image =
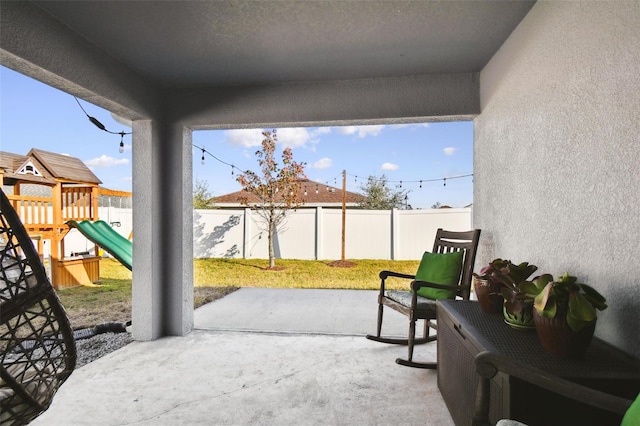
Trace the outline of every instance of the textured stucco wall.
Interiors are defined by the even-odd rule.
[[[638,136],[640,111],[640,2],[538,2],[481,73],[481,115],[475,120],[474,225],[484,230],[476,268],[496,257],[536,263],[542,271],[558,275],[566,271],[598,289],[608,300],[610,308],[600,314],[596,335],[640,357],[640,263],[637,257],[640,250],[640,147]]]

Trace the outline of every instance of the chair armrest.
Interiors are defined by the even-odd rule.
[[[385,293],[385,280],[389,277],[394,277],[406,279],[414,279],[415,277],[416,276],[412,275],[401,273],[385,270],[384,270],[379,273],[380,280],[381,278],[380,291],[380,297],[383,297]]]
[[[618,414],[624,415],[633,402],[627,399],[590,388],[561,378],[555,375],[528,365],[517,362],[509,358],[485,351],[478,354],[475,358],[476,371],[482,377],[476,401],[474,424],[488,424],[489,401],[488,388],[488,380],[494,377],[498,372],[502,372],[510,376],[515,377],[550,391],[604,410]]]
[[[385,270],[384,270],[379,273],[379,277],[384,280],[385,279],[389,277],[394,277],[408,279],[414,279],[416,275],[412,275],[401,273]]]
[[[470,288],[470,286],[466,285],[465,286],[455,285],[438,284],[424,281],[414,280],[411,284],[412,289],[415,293],[421,288],[427,287],[432,288],[450,290],[454,290],[458,291],[465,290]]]

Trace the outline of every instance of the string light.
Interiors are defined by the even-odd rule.
[[[121,139],[119,145],[119,152],[123,153],[125,149],[124,142],[124,136],[132,134],[132,132],[114,132],[107,129],[99,120],[92,116],[90,116],[82,106],[77,97],[73,96],[80,108],[91,122],[99,129],[108,133],[120,135]],[[455,179],[469,177],[473,177],[473,173],[463,175],[450,177],[449,178],[445,177],[433,179],[422,179],[418,181],[394,181],[386,180],[387,183],[399,183],[399,187],[402,188],[404,183],[419,183],[419,187],[421,190],[424,182],[428,182],[443,181],[443,186],[446,187],[447,179]],[[199,149],[202,151],[201,164],[205,165],[205,154],[207,154],[219,162],[227,165],[231,167],[231,176],[235,175],[234,171],[237,167],[230,163],[224,161],[202,147],[193,144],[194,147]],[[370,175],[367,180],[371,183],[376,180]],[[353,175],[356,184],[358,180],[358,175]],[[316,184],[316,195],[319,191],[318,184]],[[334,185],[337,185],[337,176],[334,179]],[[326,190],[329,191],[329,187],[327,183]],[[307,190],[305,185],[305,195],[307,195]]]
[[[119,147],[119,152],[123,153],[125,148],[124,145],[124,136],[132,134],[132,132],[114,132],[107,129],[99,120],[92,116],[90,116],[82,106],[77,97],[74,96],[74,98],[81,109],[87,117],[95,126],[101,130],[111,134],[117,134],[121,136]],[[445,177],[432,179],[422,179],[418,181],[394,181],[386,180],[387,183],[399,183],[399,187],[402,188],[404,183],[419,183],[419,187],[421,190],[424,182],[428,182],[443,181],[443,186],[446,187],[447,179],[456,179],[468,177],[472,177],[472,183],[473,181],[473,173],[463,175],[455,176],[449,178]],[[202,151],[201,164],[205,165],[205,153],[207,154],[219,162],[227,165],[231,167],[231,176],[235,175],[234,171],[237,167],[230,163],[224,161],[202,147],[193,144],[193,147],[200,149]],[[375,181],[374,177],[369,176],[367,180],[371,183]],[[358,175],[353,175],[356,184],[358,180]],[[318,184],[316,184],[316,195],[319,191]],[[337,185],[337,176],[334,179],[334,185]],[[327,183],[326,190],[329,191],[329,187]],[[305,195],[307,195],[307,190],[305,185]]]
[[[74,96],[74,98],[81,109],[92,123],[101,130],[111,134],[118,134],[122,137],[119,146],[119,153],[123,154],[124,150],[124,144],[123,139],[124,135],[128,135],[133,132],[123,132],[125,131],[118,132],[114,132],[107,129],[99,120],[94,117],[89,115],[79,102],[78,98]]]
[[[410,180],[394,180],[380,179],[382,178],[377,179],[372,176],[367,177],[370,183],[384,181],[391,184],[396,183],[401,187],[406,186],[405,184],[418,183],[420,188],[422,189],[423,183],[443,181],[445,187],[446,185],[446,181],[449,180],[464,178],[469,177],[474,177],[473,173],[468,173],[468,174],[430,179]]]
[[[393,181],[372,176],[368,176],[367,181],[371,184],[385,180],[386,183],[397,183],[401,189],[409,184],[415,183],[418,184],[420,189],[422,189],[424,183],[435,182],[442,181],[445,188],[448,180],[472,177],[473,182],[473,173],[466,174],[457,176],[436,178],[432,179],[406,180]],[[222,160],[202,147],[192,144],[195,148],[200,149],[203,153],[203,158],[205,153],[221,163],[230,166],[232,170],[232,177],[234,174],[234,170],[237,169],[242,173],[247,173],[241,170],[232,164]],[[325,190],[329,192],[335,192],[335,188],[329,186],[328,183],[332,179],[337,182],[337,177],[325,181]],[[315,182],[315,193],[319,194],[319,184]],[[304,196],[308,196],[308,189],[306,185],[304,187]],[[345,173],[345,175],[353,176],[356,183],[358,180],[358,176]],[[408,197],[405,193],[405,207],[408,206]],[[274,192],[278,192],[278,188],[276,188]]]

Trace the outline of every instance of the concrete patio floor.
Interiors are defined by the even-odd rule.
[[[406,355],[406,347],[382,344],[364,339],[364,333],[375,331],[377,291],[256,289],[244,288],[195,311],[195,331],[184,337],[169,337],[150,342],[136,342],[76,370],[58,392],[50,408],[34,421],[32,425],[190,425],[194,424],[333,425],[359,424],[374,425],[393,424],[454,425],[437,387],[437,372],[397,366],[394,358]],[[406,335],[407,318],[387,309],[384,326],[389,334]],[[432,360],[436,359],[436,343],[417,346],[416,357]]]

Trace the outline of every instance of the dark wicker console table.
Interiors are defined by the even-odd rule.
[[[516,330],[505,324],[502,315],[484,313],[476,301],[438,301],[438,387],[457,426],[471,425],[479,376],[475,372],[474,358],[479,352],[488,351],[543,370],[568,380],[634,400],[640,389],[640,361],[599,339],[594,339],[583,359],[575,360],[563,360],[546,353],[541,346],[535,331]],[[490,382],[490,402],[489,419],[494,422],[501,418],[517,419],[532,426],[561,424],[600,425],[619,424],[621,419],[585,404],[561,397],[499,372]]]

